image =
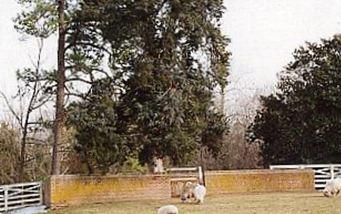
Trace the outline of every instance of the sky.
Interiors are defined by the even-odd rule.
[[[14,28],[14,22],[12,21],[21,10],[20,5],[16,4],[16,0],[1,0],[0,9],[0,90],[9,95],[15,94],[16,90],[16,70],[26,67],[31,66],[33,61],[36,60],[38,43],[36,39],[30,39],[18,33]],[[55,68],[57,56],[56,55],[57,42],[53,41],[56,38],[52,38],[44,44],[43,57],[42,61],[44,66],[48,68]]]
[[[276,74],[281,71],[286,64],[292,60],[292,52],[306,41],[314,42],[318,41],[322,38],[329,38],[337,33],[341,33],[341,0],[296,0],[225,0],[226,11],[222,23],[222,32],[232,40],[229,49],[232,54],[231,65],[230,69],[232,80],[236,80],[241,81],[241,85],[252,85],[255,87],[274,86],[276,82]],[[37,45],[37,41],[28,39],[22,41],[23,36],[18,34],[14,29],[12,20],[20,10],[15,0],[3,0],[0,9],[0,85],[0,90],[10,95],[15,93],[16,87],[15,71],[20,68],[31,65],[31,59],[35,57]],[[54,39],[50,39],[45,45],[44,54],[44,65],[50,68],[56,67],[56,43]]]
[[[227,9],[223,22],[222,29],[225,34],[231,39],[230,50],[232,53],[231,70],[232,76],[242,77],[244,81],[254,83],[258,88],[267,85],[273,85],[277,82],[276,74],[282,70],[284,66],[292,60],[292,54],[294,50],[305,43],[305,41],[313,42],[317,42],[322,38],[329,38],[338,33],[341,33],[341,1],[337,0],[237,0],[225,0],[225,5]]]

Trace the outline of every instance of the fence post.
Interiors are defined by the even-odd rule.
[[[331,177],[331,179],[334,179],[334,165],[330,165]]]
[[[4,210],[6,214],[8,210],[8,186],[4,186]]]
[[[39,187],[40,201],[40,205],[43,205],[43,182],[41,182],[43,181],[39,182]]]
[[[203,182],[203,178],[202,167],[200,166],[198,166],[198,173],[199,179],[199,183],[203,184],[204,180]]]

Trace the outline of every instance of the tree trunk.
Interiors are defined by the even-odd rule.
[[[52,154],[52,169],[51,174],[56,175],[60,174],[60,161],[58,152],[58,148],[61,143],[62,139],[62,132],[64,125],[65,120],[64,105],[64,100],[65,94],[64,90],[65,84],[65,38],[66,30],[64,17],[65,1],[63,0],[58,0],[58,18],[59,22],[58,33],[58,60],[57,83],[57,91],[56,106],[56,110],[54,128],[54,138]]]
[[[224,89],[222,89],[221,94],[220,109],[222,114],[225,114],[225,93]]]
[[[24,168],[25,164],[26,150],[26,143],[27,131],[27,127],[25,127],[25,129],[23,131],[23,135],[21,141],[20,155],[19,162],[19,167],[18,178],[16,182],[23,182],[24,180]]]

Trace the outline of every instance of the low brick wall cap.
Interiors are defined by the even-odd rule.
[[[267,174],[272,173],[270,174],[285,173],[291,173],[295,172],[300,173],[308,173],[306,172],[314,173],[314,171],[310,169],[296,169],[290,170],[292,169],[286,170],[279,170],[261,169],[251,169],[249,170],[232,170],[214,171],[205,171],[205,174],[208,175],[227,174]]]
[[[61,178],[66,179],[71,178],[69,179],[80,178],[84,178],[88,179],[97,178],[103,179],[118,178],[141,178],[160,177],[169,177],[169,175],[167,174],[146,174],[140,175],[136,174],[122,175],[85,175],[75,174],[73,175],[52,175],[51,178]]]

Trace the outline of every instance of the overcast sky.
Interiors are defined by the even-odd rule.
[[[225,4],[227,9],[223,22],[223,32],[231,39],[230,50],[233,54],[231,64],[231,71],[232,75],[242,77],[242,81],[251,82],[260,87],[264,85],[274,85],[276,81],[276,73],[282,70],[282,67],[290,61],[293,50],[307,41],[317,41],[321,38],[328,38],[337,33],[341,32],[341,0],[295,0],[225,0]],[[30,64],[30,55],[34,57],[36,45],[36,41],[31,40],[23,42],[19,40],[20,36],[13,28],[13,22],[10,20],[21,10],[14,0],[2,0],[0,8],[0,70],[0,90],[4,91],[9,94],[14,93],[16,84],[15,77],[15,70]],[[45,66],[52,67],[56,65],[56,41],[51,41],[46,45],[45,54]]]
[[[231,70],[233,75],[242,76],[249,81],[254,81],[257,86],[268,85],[273,85],[276,81],[276,74],[291,60],[292,52],[306,41],[314,42],[320,40],[320,38],[329,38],[333,35],[341,32],[341,0],[238,0],[225,0],[227,11],[224,18],[223,26],[223,30],[231,39],[232,63]]]

